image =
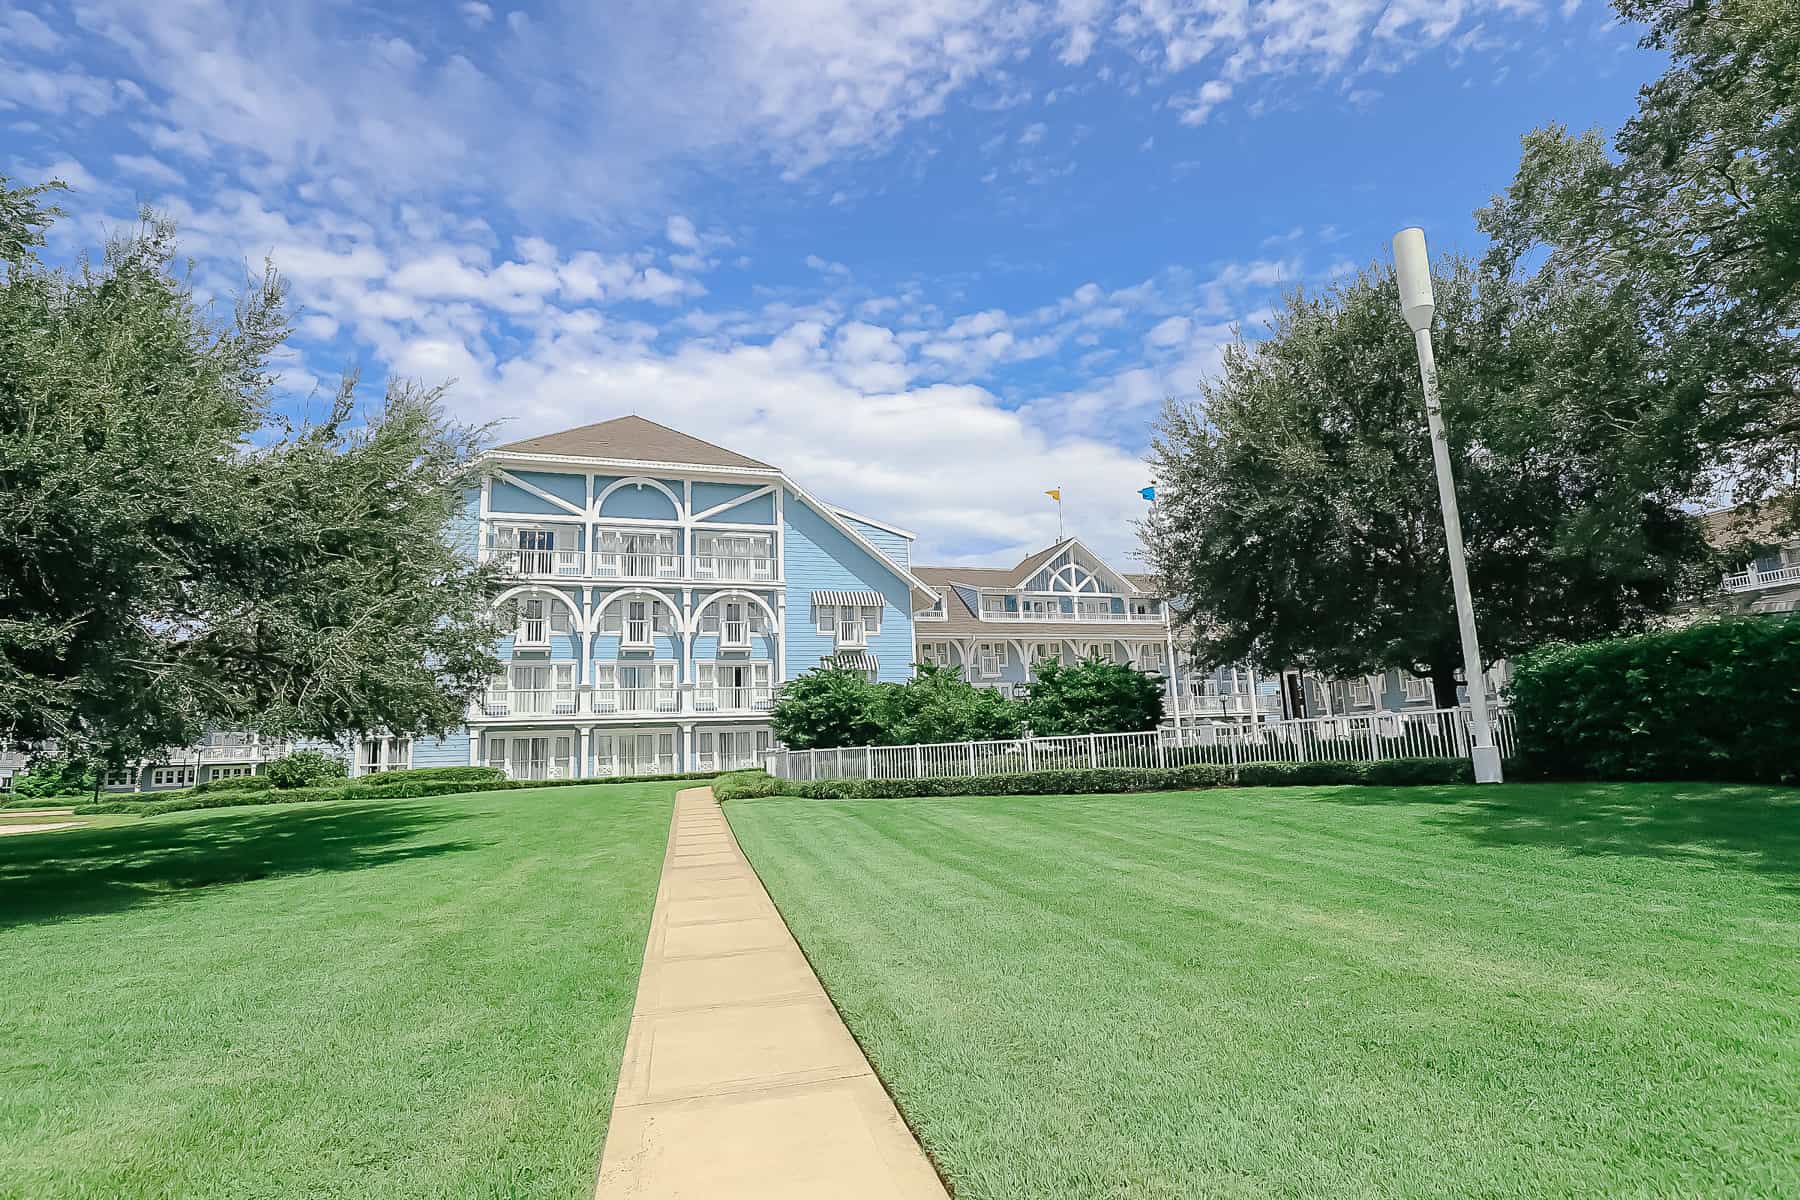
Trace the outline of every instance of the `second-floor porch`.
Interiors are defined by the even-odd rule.
[[[487,528],[481,542],[481,559],[500,565],[510,575],[531,579],[664,582],[775,583],[782,579],[773,532],[754,532],[610,527],[603,524],[557,523],[536,524],[494,523]]]

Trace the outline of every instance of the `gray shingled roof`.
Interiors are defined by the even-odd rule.
[[[500,445],[499,451],[574,457],[766,470],[775,470],[771,466],[634,414]]]

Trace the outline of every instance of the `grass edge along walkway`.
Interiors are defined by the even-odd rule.
[[[321,1195],[369,1200],[399,1196],[590,1196],[666,843],[675,784],[601,786],[180,813],[0,841],[0,1002],[9,1016],[0,1061],[0,1195],[190,1200]]]
[[[1162,795],[843,801],[756,799],[726,805],[731,825],[846,1020],[961,1200],[1206,1196],[1375,1197],[1630,1195],[1768,1197],[1800,1195],[1800,1156],[1791,1133],[1800,1093],[1800,793],[1792,789],[1682,785],[1253,789]]]

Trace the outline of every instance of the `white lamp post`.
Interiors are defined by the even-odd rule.
[[[1430,327],[1435,308],[1424,230],[1414,227],[1401,230],[1392,241],[1402,311],[1414,335],[1424,394],[1438,491],[1446,536],[1449,564],[1471,710],[1472,739],[1471,756],[1477,783],[1496,783],[1502,780],[1501,760],[1493,738],[1466,565],[1460,518],[1439,397]]]

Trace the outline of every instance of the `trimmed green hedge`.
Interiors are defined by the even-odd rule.
[[[469,793],[607,784],[712,780],[715,773],[693,773],[635,776],[613,776],[547,781],[472,779],[421,777],[415,772],[391,772],[333,785],[249,792],[228,790],[203,793],[196,791],[154,794],[158,797],[115,801],[75,807],[77,815],[104,813],[135,812],[147,816],[170,812],[227,807],[331,801],[416,798]]]
[[[1545,648],[1517,662],[1509,699],[1518,722],[1518,753],[1528,769],[1559,778],[1681,779],[1800,784],[1800,619],[1763,616],[1728,619],[1633,637]]]
[[[1401,786],[1473,782],[1472,767],[1466,759],[1409,758],[1367,762],[1269,763],[1231,766],[1207,763],[1160,769],[1093,769],[1036,771],[1028,773],[893,780],[853,778],[782,782],[759,769],[736,772],[719,777],[712,787],[716,799],[723,800],[784,796],[813,799],[871,799],[979,795],[1097,794],[1198,790],[1221,787],[1355,784]]]
[[[222,791],[265,791],[275,788],[274,780],[267,775],[252,774],[244,776],[209,780],[198,784],[189,790],[200,793],[208,793]]]
[[[437,767],[402,769],[360,776],[352,781],[353,786],[379,786],[392,781],[441,781],[497,783],[506,781],[505,772],[499,767],[456,765]]]

